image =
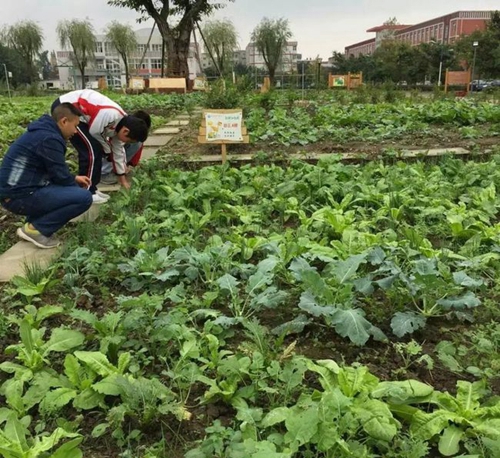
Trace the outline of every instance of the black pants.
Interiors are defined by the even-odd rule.
[[[83,175],[89,177],[92,183],[89,189],[93,195],[96,191],[101,178],[101,171],[104,152],[102,145],[89,133],[89,128],[88,124],[84,122],[80,122],[77,128],[77,133],[70,138],[71,143],[78,152],[78,175]],[[56,99],[51,108],[52,112],[60,103],[60,100]]]
[[[104,152],[102,146],[89,132],[89,125],[81,121],[77,128],[77,133],[71,137],[71,144],[74,146],[78,153],[79,175],[84,175],[89,177],[92,183],[89,189],[94,195],[101,178],[102,163]]]

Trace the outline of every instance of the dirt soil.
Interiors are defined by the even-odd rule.
[[[416,135],[397,140],[393,139],[374,142],[356,141],[341,143],[323,141],[305,145],[273,145],[263,140],[248,144],[242,144],[228,145],[228,154],[254,154],[259,152],[274,153],[278,157],[282,157],[288,154],[322,153],[326,154],[339,153],[356,153],[379,154],[390,148],[401,149],[418,149],[451,148],[460,147],[468,149],[478,148],[482,151],[500,144],[500,137],[486,137],[472,140],[468,139],[463,139],[458,131],[437,129],[429,135],[423,136]],[[198,132],[198,123],[193,121],[165,147],[159,153],[189,156],[197,156],[216,155],[220,154],[220,145],[199,144],[197,140]]]

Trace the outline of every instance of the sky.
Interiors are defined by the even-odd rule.
[[[314,58],[319,56],[326,60],[331,56],[333,51],[343,51],[345,46],[371,38],[373,34],[366,33],[367,29],[380,24],[392,17],[396,17],[400,24],[413,24],[460,10],[491,10],[500,9],[500,0],[420,0],[416,1],[388,0],[236,0],[217,12],[212,18],[231,20],[238,31],[240,48],[244,49],[248,43],[252,31],[263,17],[288,19],[294,40],[298,41],[298,51],[305,58]],[[102,34],[107,24],[114,20],[140,28],[154,25],[152,21],[137,25],[138,14],[131,10],[108,6],[106,0],[1,0],[0,25],[11,25],[20,20],[33,20],[43,28],[45,38],[44,49],[59,50],[56,32],[57,23],[64,19],[89,19],[97,32]]]

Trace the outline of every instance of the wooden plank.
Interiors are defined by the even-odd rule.
[[[205,136],[198,136],[198,143],[207,144],[214,144],[214,145],[226,143],[224,144],[237,144],[248,143],[250,142],[249,135],[244,135],[243,137],[243,141],[228,141],[224,140],[224,141],[219,140],[213,141],[208,141]]]
[[[226,114],[229,114],[242,113],[243,110],[241,109],[205,109],[203,111],[203,115],[205,115],[207,113]]]

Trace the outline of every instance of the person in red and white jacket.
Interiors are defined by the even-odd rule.
[[[141,141],[136,143],[129,143],[125,145],[125,149],[127,162],[127,166],[128,172],[139,164],[141,158],[144,145]],[[116,174],[113,172],[112,161],[104,160],[102,165],[101,174],[101,183],[108,185],[116,184],[118,182]],[[151,118],[149,114],[141,110],[134,112],[134,116],[139,117],[145,121],[149,130],[151,127]]]
[[[130,185],[126,177],[127,165],[126,155],[124,146],[128,143],[144,142],[147,138],[149,129],[144,119],[134,115],[129,115],[114,101],[94,90],[86,89],[69,92],[59,97],[52,105],[52,111],[61,103],[71,103],[83,113],[76,135],[71,138],[71,142],[78,152],[79,166],[79,175],[85,175],[89,177],[92,183],[89,189],[93,195],[94,203],[104,203],[109,197],[96,189],[100,181],[103,155],[108,157],[111,161],[119,183],[124,187],[128,189]]]

